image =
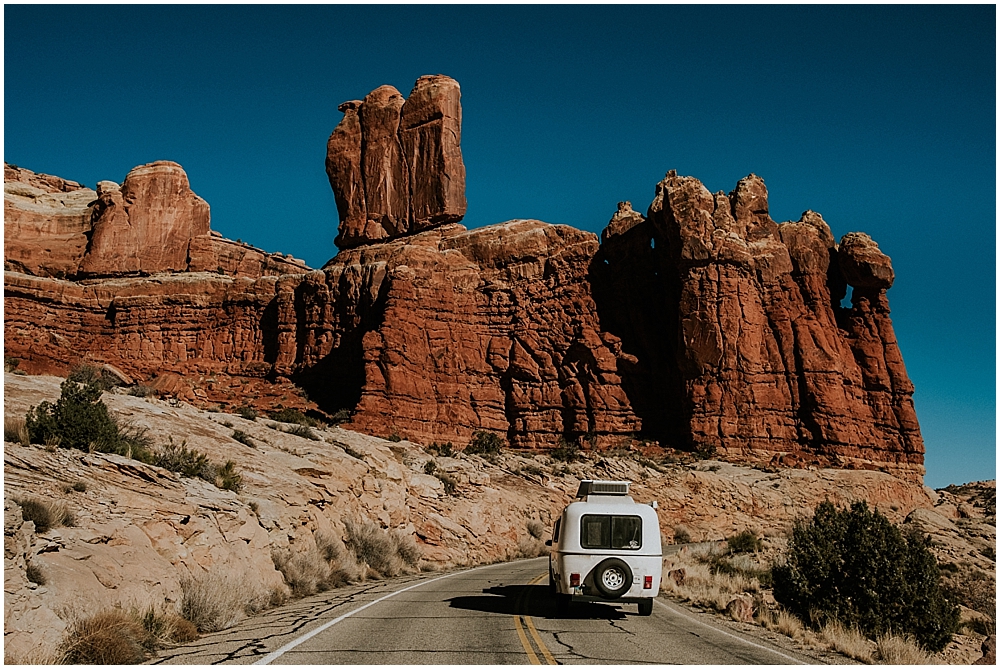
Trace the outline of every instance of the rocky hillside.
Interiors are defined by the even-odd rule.
[[[51,654],[74,622],[112,607],[181,613],[194,592],[211,584],[238,592],[236,616],[278,603],[324,580],[334,586],[332,558],[341,582],[409,568],[438,569],[539,554],[552,520],[585,477],[634,480],[633,495],[640,501],[658,500],[664,541],[721,539],[747,529],[777,537],[824,498],[845,503],[863,498],[897,522],[917,522],[931,531],[939,548],[956,565],[974,564],[994,573],[990,548],[995,540],[995,486],[934,492],[918,484],[877,471],[740,466],[708,459],[648,457],[638,450],[616,450],[566,463],[546,455],[505,450],[493,457],[447,452],[447,446],[428,448],[403,440],[386,440],[335,427],[313,427],[198,409],[180,401],[135,396],[139,386],[106,392],[102,398],[121,423],[146,430],[156,451],[182,446],[204,455],[209,463],[233,462],[240,484],[229,489],[125,456],[25,443],[9,434],[4,447],[5,571],[5,652],[8,659],[41,658]],[[61,378],[7,373],[4,380],[4,421],[23,416],[31,406],[59,398]],[[355,536],[360,526],[417,549],[409,564],[363,553]],[[41,503],[57,510],[49,528],[25,521],[28,506]]]

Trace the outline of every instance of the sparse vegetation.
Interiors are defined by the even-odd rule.
[[[26,565],[26,576],[27,580],[38,585],[44,585],[48,582],[42,570],[36,563],[29,561]]]
[[[337,411],[332,415],[331,420],[332,425],[338,425],[345,422],[349,421],[351,417],[351,413],[349,409],[343,408]]]
[[[101,391],[105,391],[120,385],[120,381],[114,376],[98,367],[85,363],[81,363],[72,368],[67,376],[67,380],[84,385],[94,385],[100,388]]]
[[[244,405],[237,408],[236,411],[237,415],[247,420],[255,421],[258,416],[258,412],[252,407],[247,405]]]
[[[287,428],[281,431],[289,434],[315,441],[319,441],[320,437],[313,432],[311,428],[305,425],[296,424],[291,427]]]
[[[87,485],[83,480],[78,480],[71,484],[64,486],[64,491],[68,493],[71,492],[79,492],[81,493],[87,491]]]
[[[192,623],[179,616],[169,613],[159,613],[151,608],[143,613],[118,609],[107,610],[78,621],[72,625],[62,646],[64,663],[83,664],[136,664],[145,661],[159,649],[170,643],[188,642],[198,638],[197,630]]]
[[[252,438],[246,433],[240,430],[234,430],[231,436],[231,438],[252,448],[256,448],[256,445]]]
[[[553,459],[564,462],[569,463],[578,461],[582,457],[580,451],[579,445],[575,442],[568,441],[564,438],[560,438],[555,449],[552,450],[550,454]]]
[[[17,443],[23,446],[28,446],[30,443],[30,438],[27,427],[25,418],[18,416],[4,416],[4,440],[7,442]]]
[[[14,501],[21,507],[23,520],[33,522],[36,533],[44,533],[57,526],[75,526],[75,517],[65,503],[53,500],[37,498],[27,498],[23,499],[15,498]]]
[[[454,448],[452,442],[448,442],[443,444],[436,442],[431,443],[427,448],[428,452],[435,454],[441,457],[452,457],[454,454]]]
[[[730,552],[734,554],[743,553],[755,553],[760,551],[762,547],[761,541],[752,530],[745,530],[727,539],[727,545]]]
[[[437,467],[435,460],[430,460],[424,464],[424,473],[429,475],[433,475]]]
[[[194,579],[189,578],[182,581],[182,615],[204,633],[226,629],[237,623],[247,615],[261,611],[271,603],[272,595],[257,584],[257,580],[244,575],[221,571],[211,572]]]
[[[506,445],[506,441],[498,435],[494,433],[482,430],[474,432],[471,439],[464,452],[470,455],[480,455],[490,459],[497,457]]]
[[[279,422],[295,424],[307,427],[318,427],[318,422],[314,419],[297,410],[288,408],[284,408],[267,414],[269,419]]]
[[[143,398],[153,396],[156,394],[156,390],[149,386],[138,384],[130,387],[128,390],[128,395]]]
[[[393,433],[386,437],[386,440],[395,443],[402,441],[403,437],[394,431]]]
[[[230,460],[221,465],[211,462],[207,455],[196,450],[187,448],[186,441],[177,446],[171,438],[166,446],[151,458],[151,463],[190,478],[199,478],[213,484],[222,489],[238,492],[242,481],[241,476],[236,469],[235,462]]]
[[[689,530],[684,525],[679,525],[674,528],[674,544],[691,543],[691,538]]]
[[[360,520],[343,519],[347,535],[345,541],[360,563],[366,565],[378,575],[384,577],[392,577],[402,572],[404,564],[415,568],[421,559],[421,553],[412,536],[397,530],[387,533],[370,520],[364,518]]]
[[[941,588],[938,566],[923,537],[913,532],[905,534],[877,511],[870,510],[864,502],[857,502],[848,509],[839,509],[829,502],[823,502],[817,507],[812,521],[798,523],[793,530],[785,563],[773,568],[775,598],[796,615],[817,625],[834,619],[846,627],[855,627],[872,640],[889,633],[912,633],[924,649],[938,651],[945,647],[958,627],[958,608],[946,599]]]
[[[541,540],[546,532],[546,526],[538,520],[533,519],[528,521],[526,528],[531,536],[536,539]]]

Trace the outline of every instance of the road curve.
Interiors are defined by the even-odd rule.
[[[231,630],[203,637],[197,642],[166,653],[154,663],[215,664],[556,664],[781,664],[816,663],[818,659],[740,635],[671,602],[658,600],[650,617],[637,616],[636,605],[574,604],[565,614],[558,611],[546,592],[547,558],[537,558],[439,575],[425,575],[323,593],[246,621]]]

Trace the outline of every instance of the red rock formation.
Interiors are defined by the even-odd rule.
[[[697,180],[671,173],[659,186],[649,213],[649,237],[658,241],[652,263],[664,275],[665,310],[677,317],[675,332],[679,342],[675,358],[659,360],[665,368],[643,380],[668,379],[684,408],[668,439],[687,441],[696,449],[726,453],[731,458],[749,460],[798,453],[827,462],[860,466],[873,462],[888,463],[903,470],[921,468],[923,448],[911,399],[913,388],[906,375],[889,319],[885,289],[891,282],[891,266],[868,240],[849,235],[844,252],[835,251],[829,228],[816,213],[806,212],[798,223],[775,224],[767,215],[767,194],[762,181],[753,175],[741,181],[728,197],[721,193],[712,196]],[[850,281],[856,282],[853,309],[846,313],[838,304],[843,293],[840,269],[851,268]],[[651,359],[642,342],[632,351],[642,363]]]
[[[367,95],[363,101],[348,101],[338,107],[345,115],[330,137],[327,147],[326,170],[335,195],[340,221],[336,245],[345,249],[368,243],[394,238],[460,220],[465,214],[465,172],[460,149],[461,121],[460,92],[457,82],[441,74],[419,78],[407,100],[392,86],[381,86]]]
[[[94,207],[93,232],[87,252],[80,266],[80,272],[86,275],[109,275],[187,270],[188,252],[192,239],[209,234],[209,208],[206,202],[193,193],[184,170],[178,164],[167,161],[159,161],[131,169],[120,189],[112,182],[105,181],[98,184],[98,200]]]
[[[162,161],[133,169],[122,187],[112,181],[100,181],[96,192],[77,183],[5,164],[5,269],[38,276],[64,277],[146,274],[164,271],[203,271],[250,278],[309,272],[309,268],[300,260],[278,253],[271,254],[239,242],[233,242],[208,229],[208,205],[189,189],[186,175],[178,164]]]
[[[340,252],[322,271],[249,280],[202,272],[75,283],[8,272],[5,281],[5,350],[28,367],[68,365],[86,354],[138,378],[177,373],[161,382],[194,399],[243,403],[239,384],[224,378],[294,378],[324,410],[350,409],[353,427],[375,434],[464,443],[477,428],[501,432],[515,447],[553,447],[561,437],[599,447],[629,442],[636,435],[738,461],[885,469],[906,478],[920,479],[923,449],[908,380],[891,325],[885,291],[892,280],[891,263],[866,236],[847,235],[838,249],[828,225],[813,211],[780,226],[769,218],[764,182],[751,174],[729,194],[708,192],[696,179],[668,173],[644,218],[623,203],[602,236],[536,221],[515,221],[470,231],[454,224]],[[214,374],[229,395],[194,384],[186,391],[177,379]],[[853,286],[852,309],[840,307],[848,283]],[[112,188],[103,215],[118,205]]]
[[[4,247],[5,269],[38,275],[63,276],[75,274],[87,246],[87,235],[91,228],[91,202],[97,198],[95,192],[74,182],[5,164],[4,203]]]

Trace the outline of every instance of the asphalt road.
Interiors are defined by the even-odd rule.
[[[638,616],[635,605],[576,604],[560,615],[547,592],[547,557],[477,568],[469,571],[390,581],[325,593],[253,618],[230,630],[206,636],[199,641],[163,654],[156,663],[212,664],[216,663],[303,664],[620,664],[635,663],[676,664],[781,664],[814,663],[818,660],[746,635],[659,598],[650,617]]]

